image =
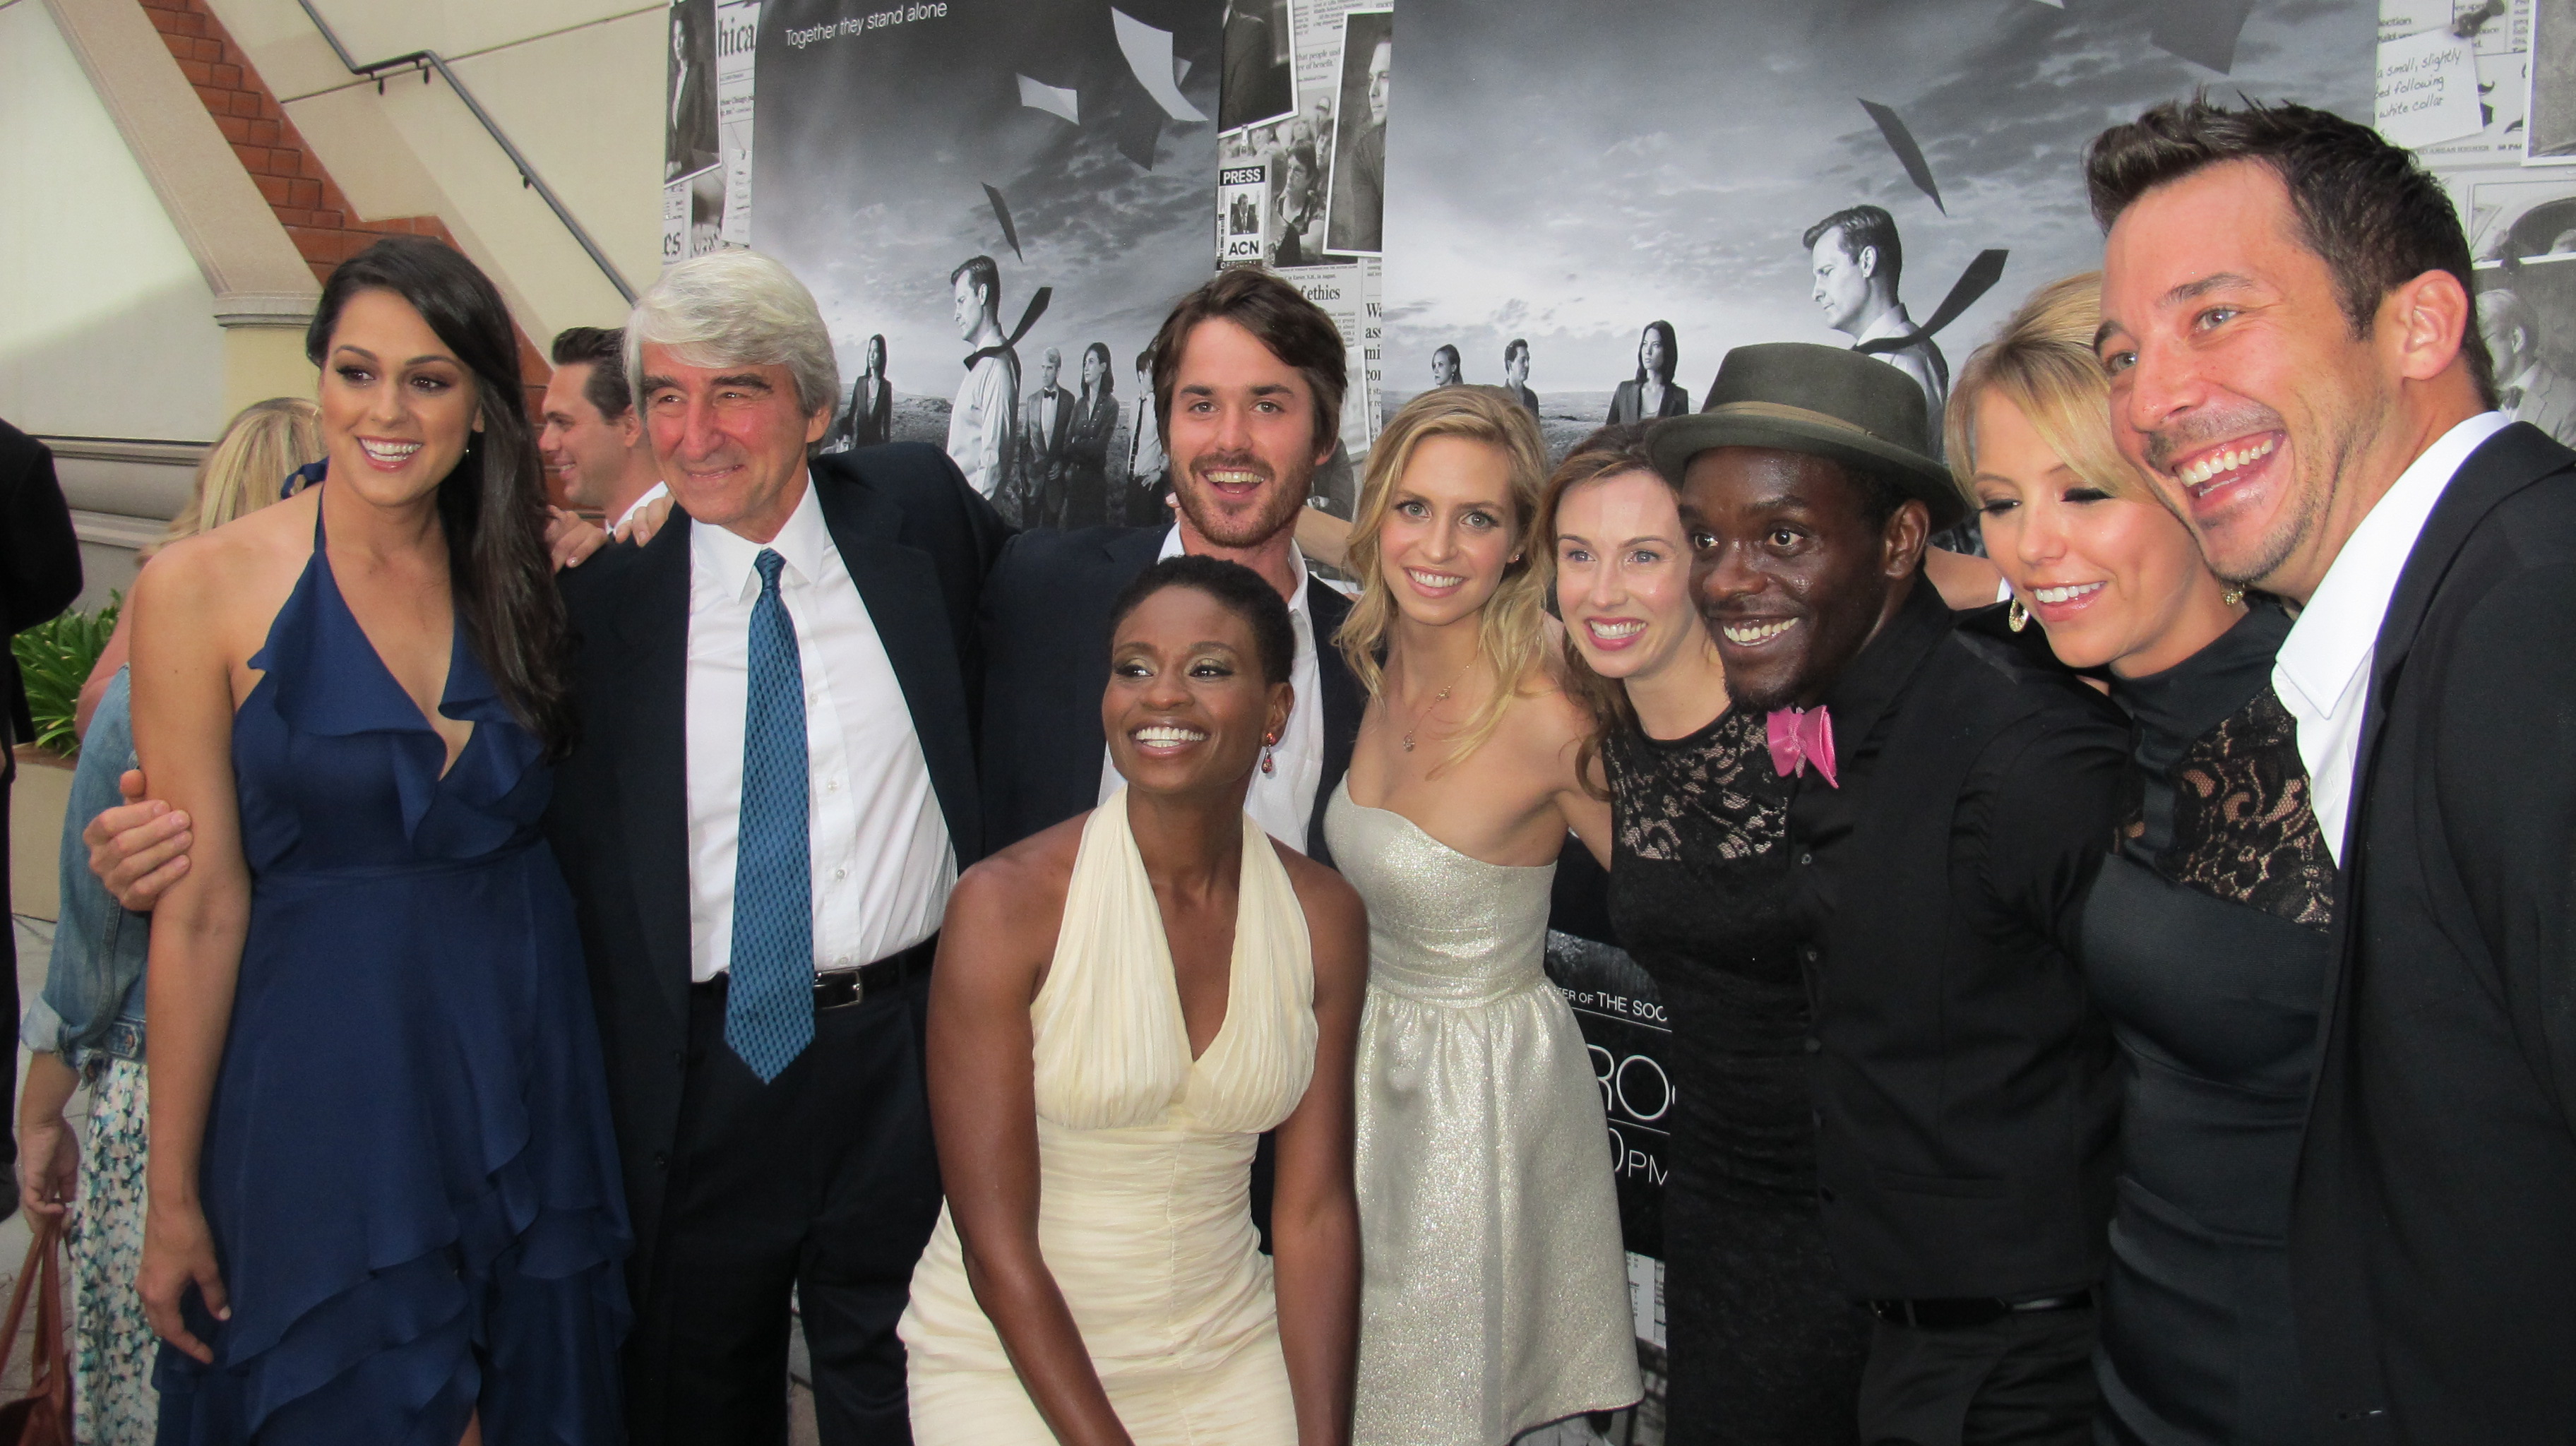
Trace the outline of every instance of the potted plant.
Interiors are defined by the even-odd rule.
[[[16,748],[19,776],[10,792],[11,898],[14,911],[50,920],[58,910],[54,860],[79,742],[74,717],[79,693],[104,650],[121,604],[121,594],[111,594],[109,604],[92,612],[69,611],[10,639],[29,701],[36,737]]]

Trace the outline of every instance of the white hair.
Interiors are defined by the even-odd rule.
[[[807,415],[838,405],[839,378],[830,338],[811,293],[783,264],[758,252],[739,248],[716,251],[672,265],[634,305],[625,330],[624,350],[627,372],[639,415],[644,415],[645,379],[642,351],[647,342],[669,348],[684,366],[705,367],[784,365],[793,376],[799,409]]]

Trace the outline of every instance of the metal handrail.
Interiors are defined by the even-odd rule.
[[[382,95],[385,71],[416,68],[425,80],[432,69],[441,76],[518,170],[524,187],[535,190],[625,300],[632,304],[637,294],[597,244],[436,51],[418,50],[364,65],[357,63],[310,0],[297,1],[349,74],[374,79]]]

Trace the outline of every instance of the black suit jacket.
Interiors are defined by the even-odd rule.
[[[0,640],[59,615],[78,595],[83,585],[82,560],[68,507],[57,480],[49,448],[4,421],[0,421]],[[0,645],[0,706],[8,709],[8,737],[20,742],[32,738],[32,723],[14,652]],[[0,782],[14,777],[14,755],[0,748]],[[5,836],[5,821],[0,821],[0,836]]]
[[[1126,584],[1157,559],[1169,527],[1098,527],[1066,532],[1025,532],[1013,538],[994,567],[983,596],[981,623],[987,675],[982,754],[986,839],[995,850],[1096,806],[1105,744],[1099,704],[1109,675],[1110,607]],[[1321,819],[1330,794],[1347,769],[1365,699],[1332,641],[1350,607],[1341,594],[1310,574],[1305,603],[1317,646],[1325,761],[1304,844],[1309,856],[1327,862]]]
[[[2313,1387],[2321,1441],[2526,1443],[2576,1438],[2576,947],[2576,454],[2519,423],[2481,445],[2455,476],[2417,539],[2376,640],[2336,911],[2338,951],[2295,1203],[2291,1249],[2302,1355]]]
[[[1075,403],[1073,395],[1061,386],[1039,389],[1022,401],[1020,418],[1024,431],[1021,461],[1033,473],[1042,475],[1055,464],[1063,460],[1067,436],[1073,422]],[[1043,404],[1051,396],[1057,401],[1056,416],[1052,427],[1047,426]]]
[[[574,897],[600,1027],[637,1248],[629,1266],[639,1300],[650,1277],[669,1156],[680,1116],[691,977],[685,702],[691,521],[679,510],[648,546],[608,548],[563,577],[575,637],[574,686],[581,733],[572,755],[558,768],[547,832]],[[895,444],[816,460],[812,478],[829,532],[863,599],[902,689],[961,868],[980,856],[981,826],[972,744],[979,663],[973,613],[981,581],[1006,532],[941,451],[921,444]]]

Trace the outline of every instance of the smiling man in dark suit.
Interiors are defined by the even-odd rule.
[[[2193,528],[2218,575],[2304,605],[2275,662],[2274,689],[2295,720],[2318,825],[2343,874],[2333,907],[2338,941],[2290,1226],[2298,1337],[2318,1442],[2531,1442],[2568,1440],[2576,1406],[2576,926],[2576,454],[2503,412],[2472,302],[2472,257],[2441,183],[2366,126],[2303,106],[2164,104],[2096,139],[2087,165],[2093,208],[2107,228],[2101,354],[2113,373],[2113,423],[2123,448]],[[2270,820],[2246,816],[2249,850]]]
[[[903,1351],[894,1329],[941,1197],[922,1079],[921,1034],[928,973],[949,888],[982,837],[972,760],[973,600],[1004,528],[948,461],[926,446],[883,446],[806,462],[839,397],[830,343],[809,293],[774,260],[737,250],[680,263],[639,301],[628,328],[628,372],[678,510],[646,547],[607,549],[567,579],[582,741],[559,771],[549,833],[575,896],[599,1014],[637,1245],[629,1270],[637,1316],[627,1355],[629,1428],[637,1444],[784,1440],[791,1290],[811,1353],[821,1438],[833,1446],[909,1442]]]
[[[1091,808],[1120,782],[1107,757],[1100,703],[1109,668],[1109,608],[1124,585],[1160,557],[1184,552],[1229,558],[1259,571],[1288,600],[1298,643],[1291,678],[1297,697],[1286,730],[1253,782],[1246,810],[1281,841],[1320,858],[1322,806],[1347,764],[1364,699],[1332,642],[1350,603],[1308,572],[1292,536],[1314,472],[1333,454],[1345,381],[1345,348],[1335,324],[1287,282],[1257,267],[1226,270],[1181,301],[1151,346],[1155,403],[1176,495],[1177,517],[1166,525],[1020,534],[1006,547],[986,587],[982,609],[987,675],[983,753],[986,844],[996,849]]]

